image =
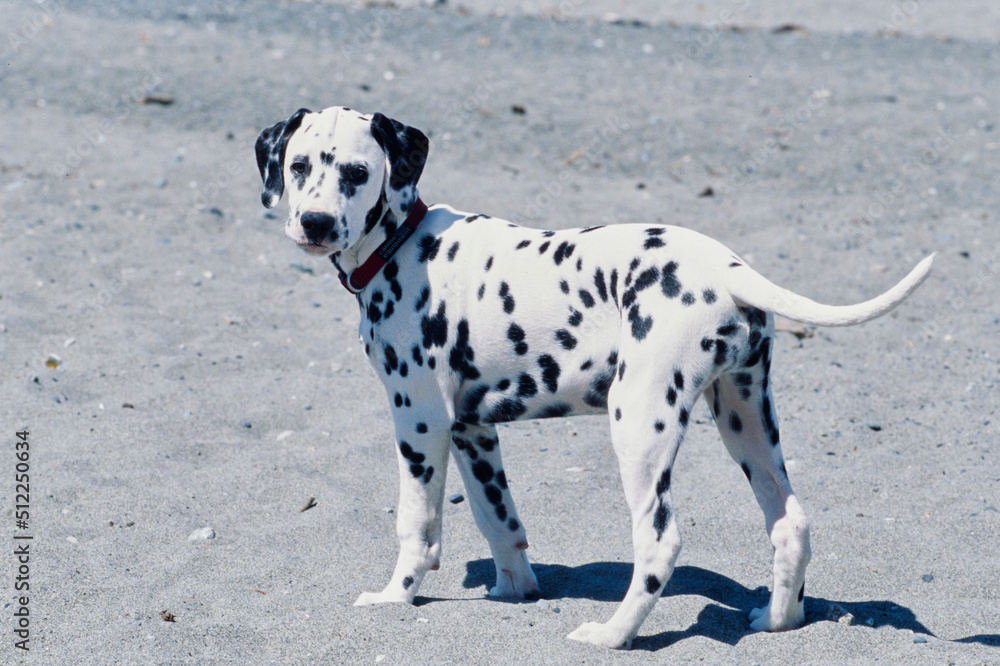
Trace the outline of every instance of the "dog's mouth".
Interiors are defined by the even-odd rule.
[[[309,241],[297,242],[295,243],[302,249],[308,253],[318,255],[332,253],[332,248],[325,246],[325,245]]]

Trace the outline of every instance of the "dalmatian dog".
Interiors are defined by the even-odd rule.
[[[632,524],[634,572],[624,599],[607,623],[587,622],[567,638],[613,648],[627,648],[670,578],[682,544],[671,496],[673,463],[699,397],[704,395],[729,454],[743,471],[764,514],[767,533],[774,548],[772,589],[768,604],[748,614],[753,630],[785,631],[803,625],[804,572],[810,558],[809,523],[791,487],[783,459],[769,377],[774,339],[773,313],[811,325],[842,326],[857,324],[884,314],[905,299],[928,275],[934,255],[927,257],[893,288],[863,304],[825,306],[774,285],[723,245],[694,231],[673,226],[630,224],[551,231],[530,229],[484,215],[463,213],[444,205],[424,206],[416,190],[429,148],[424,133],[384,116],[334,107],[316,113],[302,109],[260,133],[255,152],[263,183],[262,204],[272,208],[287,189],[289,210],[285,233],[307,253],[329,256],[360,307],[360,334],[366,354],[384,384],[391,405],[400,478],[397,530],[401,550],[391,578],[383,591],[361,594],[355,605],[413,601],[426,572],[439,568],[442,545],[442,503],[449,455],[457,462],[477,525],[488,542],[496,567],[495,597],[538,599],[539,587],[526,555],[528,540],[503,467],[496,423],[582,414],[607,414]]]

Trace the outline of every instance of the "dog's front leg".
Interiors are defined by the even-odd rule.
[[[439,568],[441,548],[442,518],[442,506],[449,451],[447,428],[430,428],[426,421],[404,418],[397,411],[396,428],[396,444],[400,473],[400,492],[397,519],[397,533],[400,545],[399,556],[392,576],[388,584],[380,593],[361,593],[354,606],[388,602],[412,603],[426,571]],[[415,413],[420,410],[413,409],[406,412]]]

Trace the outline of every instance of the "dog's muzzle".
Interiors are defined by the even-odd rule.
[[[311,246],[323,246],[328,242],[336,241],[339,235],[335,227],[337,221],[335,217],[329,214],[320,212],[309,211],[302,214],[300,221],[301,226],[306,239]]]

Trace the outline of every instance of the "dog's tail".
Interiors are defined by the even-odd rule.
[[[734,280],[728,291],[738,301],[805,324],[824,326],[848,326],[871,320],[888,312],[901,302],[921,284],[929,274],[936,252],[922,260],[908,275],[887,291],[874,298],[858,304],[837,306],[821,304],[776,285],[751,269],[746,272],[739,271],[739,280]]]

